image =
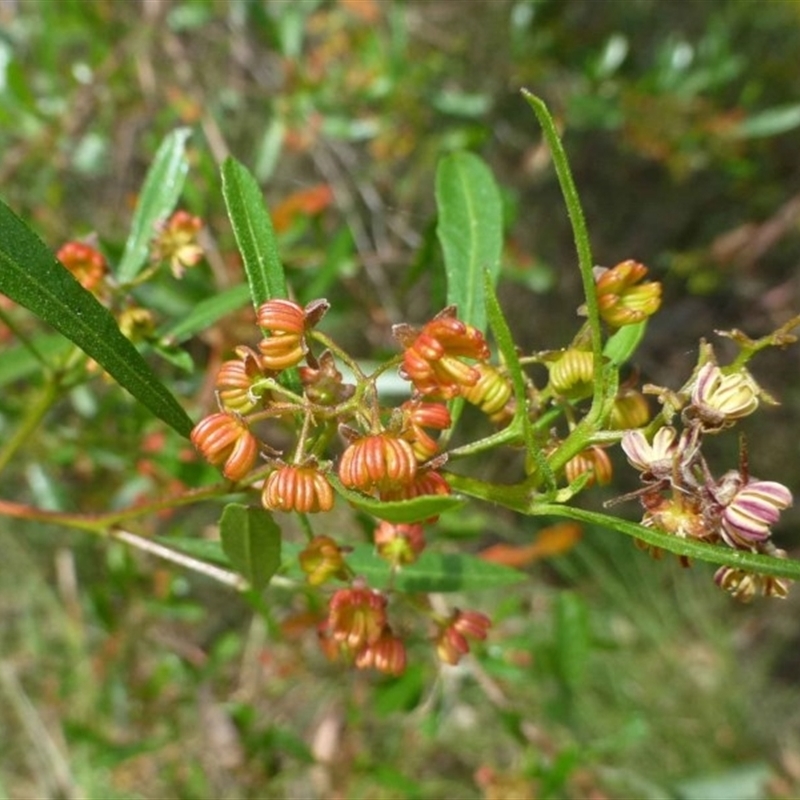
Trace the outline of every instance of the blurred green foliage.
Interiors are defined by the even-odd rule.
[[[141,181],[163,136],[182,126],[193,128],[184,205],[207,221],[209,264],[178,283],[167,275],[138,295],[168,322],[241,280],[218,177],[220,163],[231,154],[250,167],[264,188],[298,300],[328,296],[334,335],[358,352],[387,348],[389,322],[422,320],[445,304],[443,268],[436,246],[434,175],[439,156],[459,147],[480,150],[501,181],[507,226],[501,295],[521,345],[558,347],[572,328],[579,290],[570,233],[547,154],[518,90],[524,85],[546,98],[561,122],[600,263],[640,257],[665,282],[668,294],[661,322],[651,326],[640,364],[648,380],[667,385],[692,364],[698,336],[733,324],[756,336],[783,321],[800,306],[795,264],[800,256],[797,141],[800,129],[800,7],[793,2],[616,0],[244,1],[23,0],[0,4],[0,184],[4,198],[56,248],[66,239],[93,234],[108,254],[122,254]],[[53,527],[0,520],[0,797],[426,797],[790,797],[798,794],[797,601],[733,609],[699,567],[695,576],[649,559],[602,531],[589,530],[572,553],[532,567],[531,582],[488,598],[496,628],[477,660],[431,679],[432,666],[416,666],[394,681],[341,671],[316,651],[314,596],[288,602],[274,586],[257,612],[231,590],[140,556],[118,543],[99,543]],[[215,470],[190,459],[184,443],[99,379],[65,396],[4,478],[1,496],[55,510],[113,508],[184,485],[200,485]],[[159,365],[197,413],[213,400],[202,376],[241,337],[236,315],[184,341],[196,372]],[[797,461],[797,444],[784,427],[800,405],[796,369],[766,361],[765,384],[786,402],[773,427],[759,428],[763,471]],[[530,522],[476,508],[441,521],[440,536],[481,548],[496,536],[527,543]],[[36,388],[12,363],[13,337],[0,325],[0,436],[8,436]],[[141,524],[140,534],[200,538],[212,519],[191,508]],[[60,345],[12,308],[9,317],[49,353]]]

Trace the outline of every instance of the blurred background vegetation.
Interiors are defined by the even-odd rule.
[[[325,295],[333,304],[326,330],[365,358],[391,352],[390,324],[423,321],[443,305],[442,265],[435,237],[433,177],[438,157],[455,148],[472,148],[488,160],[503,188],[508,239],[500,292],[520,345],[530,350],[564,346],[573,334],[580,287],[568,222],[541,135],[519,89],[524,86],[545,98],[561,124],[600,265],[640,259],[665,286],[665,301],[637,358],[643,381],[678,387],[694,365],[699,337],[735,327],[763,336],[800,310],[800,5],[792,0],[429,0],[129,0],[0,0],[0,188],[4,198],[55,249],[66,240],[92,234],[112,259],[121,252],[138,188],[161,138],[179,125],[194,129],[184,206],[205,220],[208,263],[178,283],[168,276],[141,298],[164,319],[177,319],[202,298],[242,279],[220,192],[218,164],[230,152],[256,172],[274,218],[290,280],[301,302]],[[270,588],[261,614],[213,582],[73,531],[0,519],[0,798],[53,798],[723,798],[796,797],[800,791],[800,598],[738,606],[712,586],[710,568],[653,561],[607,530],[587,530],[571,553],[529,565],[530,581],[514,591],[459,599],[492,615],[496,626],[478,658],[442,671],[421,645],[406,676],[391,681],[326,662],[308,623],[319,601]],[[207,480],[213,471],[188,457],[185,446],[101,380],[70,393],[4,476],[0,496],[53,509],[92,511]],[[798,489],[799,347],[756,359],[755,376],[783,403],[749,424],[752,471]],[[186,344],[197,370],[170,376],[195,419],[213,403],[208,374],[250,330],[242,313]],[[530,543],[535,523],[476,506],[465,516],[440,521],[437,541],[478,550],[501,540]],[[0,436],[7,436],[37,387],[35,377],[1,370],[14,337],[0,328]],[[140,533],[202,536],[214,522],[214,509],[193,509],[143,523]],[[798,557],[797,510],[786,514],[776,542]],[[596,503],[634,487],[620,459],[615,486],[587,501]],[[717,468],[735,468],[737,442],[720,442]]]

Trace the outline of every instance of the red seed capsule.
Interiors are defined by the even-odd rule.
[[[191,432],[191,440],[209,462],[215,465],[223,464],[223,474],[230,480],[238,481],[245,477],[255,465],[259,452],[258,441],[241,417],[233,413],[221,412],[209,416],[200,421]]]
[[[288,465],[278,468],[269,475],[265,482],[262,494],[262,504],[269,510],[304,513],[316,513],[329,511],[333,507],[334,497],[332,488],[326,477],[316,467],[310,466],[303,467]]]
[[[366,436],[356,440],[349,445],[342,455],[338,470],[340,479],[346,487],[368,492],[375,490],[385,491],[399,488],[410,483],[416,475],[417,464],[413,449],[409,442],[385,432],[380,434]]]

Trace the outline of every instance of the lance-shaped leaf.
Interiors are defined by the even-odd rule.
[[[184,316],[177,322],[159,331],[159,337],[170,342],[182,342],[197,333],[205,330],[229,313],[237,310],[245,305],[250,295],[247,285],[240,284],[205,299],[195,304],[191,311]]]
[[[512,585],[528,579],[525,573],[506,566],[488,562],[474,555],[458,553],[442,553],[425,550],[416,562],[395,570],[387,561],[379,556],[371,545],[355,544],[345,557],[348,566],[357,574],[364,577],[370,586],[379,589],[391,587],[403,592],[452,592],[488,590]],[[287,542],[284,548],[284,560],[287,576],[302,581],[305,576],[300,569],[297,560],[301,547]]]
[[[281,532],[270,513],[262,508],[250,507],[238,504],[229,504],[224,508],[220,523],[220,533],[223,550],[233,568],[247,580],[253,590],[258,591],[264,588],[280,566],[281,556]]]
[[[110,312],[65,269],[33,231],[0,200],[0,292],[28,309],[69,339],[107,371],[110,376],[157,416],[187,438],[194,424],[171,393],[161,382],[130,341],[122,334]]]
[[[253,176],[242,164],[232,158],[227,158],[222,167],[222,184],[223,194],[238,247],[242,256],[255,309],[268,300],[287,297],[287,289],[283,267],[279,257],[275,235],[270,217],[264,205],[261,189]]]
[[[446,592],[488,590],[512,585],[528,579],[526,573],[501,564],[489,562],[478,556],[456,553],[439,553],[428,550],[421,555],[418,561],[396,570],[368,544],[355,544],[346,555],[346,562],[355,573],[364,577],[370,586],[380,589],[391,587],[401,591]],[[232,561],[219,542],[177,537],[156,537],[159,542],[200,559],[226,567],[232,567]],[[288,542],[281,545],[282,573],[289,578],[304,583],[306,576],[299,566],[298,557],[304,545]]]
[[[165,137],[146,176],[137,204],[124,252],[117,271],[117,277],[122,284],[133,280],[147,261],[151,242],[156,232],[157,224],[172,212],[180,196],[188,168],[188,162],[185,155],[185,144],[191,133],[190,128],[179,128]]]
[[[359,574],[367,575],[374,569],[374,586],[380,588],[391,585],[404,592],[451,592],[487,590],[513,585],[526,579],[526,574],[506,566],[490,563],[470,554],[458,553],[439,553],[428,550],[422,553],[418,561],[399,570],[391,578],[391,572],[378,563],[382,560],[376,554],[357,549],[346,561]]]
[[[457,152],[444,157],[439,164],[436,177],[436,199],[438,211],[437,233],[443,250],[447,280],[447,303],[457,305],[459,318],[483,331],[486,324],[484,284],[484,272],[488,270],[492,280],[496,282],[500,269],[503,235],[502,203],[500,193],[490,169],[478,156],[467,152]]]
[[[446,511],[456,509],[465,504],[465,498],[453,495],[423,495],[409,500],[389,501],[382,501],[345,488],[338,479],[331,478],[331,482],[337,492],[358,509],[384,520],[394,523],[409,523],[418,522],[438,515]]]
[[[570,693],[580,690],[586,675],[591,648],[591,636],[589,622],[589,610],[583,598],[574,591],[560,591],[556,598],[555,619],[555,661],[556,673],[563,689]]]
[[[639,345],[646,331],[648,320],[646,319],[640,322],[624,326],[615,331],[605,343],[603,353],[615,367],[622,366],[632,357]]]

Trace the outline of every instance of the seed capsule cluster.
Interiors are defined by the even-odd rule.
[[[688,387],[688,402],[680,414],[685,428],[680,432],[673,426],[662,426],[649,442],[642,430],[630,430],[623,436],[621,444],[630,464],[639,471],[644,488],[637,493],[645,509],[643,524],[676,536],[725,545],[738,550],[786,556],[771,543],[772,527],[779,521],[780,513],[793,503],[789,488],[775,481],[758,480],[749,475],[746,453],[742,448],[739,469],[726,472],[720,479],[715,479],[702,454],[702,438],[725,430],[758,409],[760,390],[750,374],[742,368],[725,371],[710,357],[696,372]],[[739,600],[749,601],[759,592],[767,596],[786,597],[789,581],[723,566],[716,574],[715,582]]]
[[[303,306],[289,299],[273,299],[259,306],[256,320],[262,336],[256,347],[236,346],[235,357],[222,363],[214,383],[220,410],[201,420],[192,432],[192,440],[202,455],[232,481],[260,485],[261,504],[269,511],[307,515],[326,513],[334,508],[336,477],[345,490],[359,492],[387,502],[450,494],[451,489],[440,468],[448,457],[440,450],[439,437],[453,422],[445,400],[462,396],[499,425],[511,419],[511,383],[501,369],[488,363],[490,351],[482,333],[458,319],[454,308],[447,308],[420,329],[397,325],[394,332],[403,349],[399,372],[410,381],[411,397],[393,409],[379,404],[374,380],[361,372],[357,364],[314,328],[329,308],[324,299]],[[345,547],[330,536],[313,536],[298,558],[309,583],[317,587],[333,581],[349,581],[352,588],[334,591],[321,637],[327,652],[345,656],[357,666],[397,674],[405,668],[405,646],[388,619],[389,595],[359,583],[348,567]],[[380,521],[375,528],[376,552],[397,568],[413,563],[425,548],[424,525],[436,518],[403,526]],[[291,421],[298,434],[291,454],[278,450],[264,438],[276,420]],[[447,650],[449,664],[469,650],[465,639],[459,647]],[[357,377],[354,385],[344,383],[341,362]],[[323,460],[333,443],[332,460]],[[340,453],[335,452],[336,441],[342,442]]]

